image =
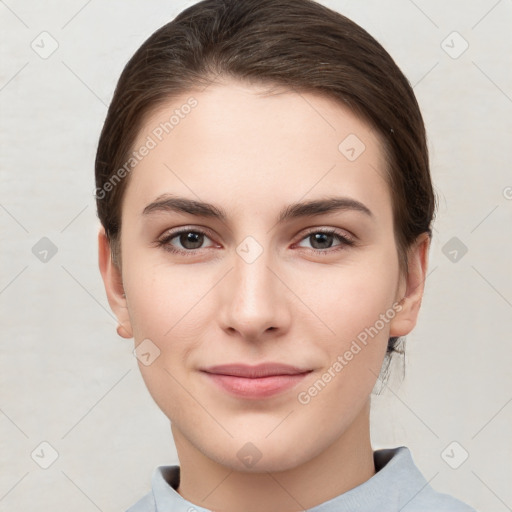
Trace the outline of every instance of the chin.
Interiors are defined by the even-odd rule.
[[[221,465],[229,468],[234,471],[244,473],[255,473],[278,472],[290,470],[307,461],[310,455],[303,442],[296,440],[296,441],[289,437],[290,443],[284,443],[282,439],[276,438],[275,443],[269,440],[265,440],[264,436],[259,440],[253,441],[245,440],[242,442],[235,440],[230,440],[225,448],[220,454],[218,451],[203,450],[204,454]],[[235,455],[230,457],[226,457],[226,453]]]

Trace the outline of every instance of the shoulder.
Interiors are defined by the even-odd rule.
[[[432,487],[428,486],[421,492],[408,504],[402,509],[402,512],[425,512],[429,511],[436,512],[477,512],[474,508],[452,496],[447,494],[435,491]]]

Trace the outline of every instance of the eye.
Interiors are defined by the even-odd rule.
[[[312,246],[312,250],[317,253],[326,253],[328,254],[339,250],[343,250],[346,246],[351,246],[355,244],[355,241],[334,229],[315,229],[306,234],[301,241],[310,240]],[[337,239],[340,243],[333,245],[333,240]],[[331,248],[335,246],[334,250],[326,250]]]
[[[203,246],[206,240],[210,240],[209,233],[200,229],[194,228],[183,228],[175,231],[168,232],[157,241],[157,245],[161,247],[168,252],[190,256],[194,255],[196,250],[217,246],[213,243],[208,246]],[[356,242],[335,229],[320,229],[316,228],[308,232],[301,240],[301,242],[310,240],[311,246],[310,250],[318,254],[331,254],[336,251],[345,249],[348,246],[353,246]],[[304,247],[300,243],[296,246]],[[337,244],[332,243],[338,240]],[[178,244],[182,247],[177,246]]]
[[[202,246],[206,238],[209,240],[208,234],[204,231],[197,229],[186,228],[167,233],[158,240],[157,244],[170,252],[184,254],[186,255],[193,254],[195,250],[205,248],[207,248]],[[181,248],[176,246],[175,244],[180,244]],[[212,245],[206,247],[214,247],[213,243]],[[176,240],[174,245],[172,240]]]

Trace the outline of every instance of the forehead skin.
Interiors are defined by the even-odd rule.
[[[355,218],[374,231],[374,236],[393,237],[391,196],[384,178],[385,158],[378,134],[343,105],[323,95],[288,91],[265,95],[266,88],[229,81],[222,84],[212,84],[203,91],[192,91],[175,98],[148,117],[133,147],[136,151],[151,139],[154,145],[131,172],[123,203],[122,224],[133,226],[145,206],[164,193],[171,193],[226,206],[230,214],[230,227],[237,238],[244,237],[245,233],[235,231],[239,222],[245,230],[265,226],[269,230],[275,223],[277,214],[284,205],[301,200],[307,200],[335,194],[352,197],[369,207],[375,215],[374,221],[365,220],[361,214],[346,213],[347,218]],[[354,134],[364,145],[364,150],[357,159],[351,162],[339,148],[343,140],[354,141]],[[165,132],[161,126],[192,96],[198,104],[174,119],[180,121]],[[128,213],[124,205],[130,205]]]

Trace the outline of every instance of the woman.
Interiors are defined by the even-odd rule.
[[[119,320],[119,336],[134,339],[140,370],[154,400],[169,419],[181,465],[156,468],[150,492],[129,511],[177,510],[268,511],[471,511],[470,507],[450,496],[436,492],[421,475],[406,447],[372,451],[369,426],[370,396],[379,375],[401,340],[416,325],[423,292],[436,202],[430,176],[424,123],[411,87],[390,56],[368,33],[345,17],[310,0],[206,0],[193,5],[155,33],[136,51],[121,74],[100,138],[96,161],[96,198],[102,229],[99,235],[100,267],[110,305]]]

